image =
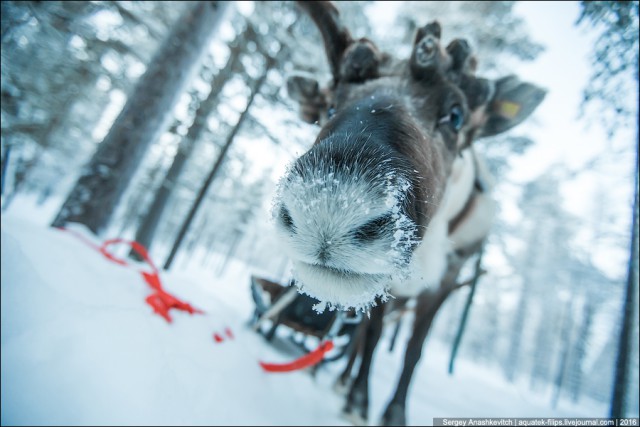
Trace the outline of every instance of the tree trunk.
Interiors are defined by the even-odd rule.
[[[582,318],[577,337],[574,350],[575,354],[571,366],[571,370],[569,390],[574,403],[578,403],[581,392],[584,360],[587,353],[588,342],[590,338],[592,321],[595,310],[594,303],[588,299],[584,304]]]
[[[217,275],[222,275],[225,271],[231,258],[233,257],[237,248],[241,235],[240,233],[234,233],[233,238],[232,236],[232,241],[228,248],[223,261],[219,267],[217,271]]]
[[[515,317],[511,332],[509,347],[506,362],[504,366],[505,371],[505,375],[508,381],[513,382],[520,365],[520,349],[523,338],[525,319],[528,314],[528,309],[530,294],[527,283],[525,283],[522,290],[517,308],[515,312]]]
[[[611,402],[610,418],[625,418],[625,409],[627,390],[631,382],[629,378],[630,372],[629,365],[631,360],[630,355],[631,351],[632,335],[634,328],[634,321],[638,321],[634,314],[635,310],[634,305],[635,298],[638,291],[638,218],[638,186],[639,160],[638,147],[636,147],[634,201],[632,216],[632,228],[630,246],[630,255],[628,265],[627,279],[623,310],[615,368],[614,383]],[[640,126],[637,121],[637,141],[640,136]]]
[[[3,157],[2,160],[0,184],[0,195],[4,195],[4,191],[6,178],[6,172],[9,165],[9,161],[11,152],[13,146],[12,144],[8,144]]]
[[[562,347],[559,358],[558,370],[557,370],[554,381],[555,390],[551,402],[554,409],[556,408],[563,388],[565,387],[565,380],[573,341],[571,338],[573,326],[573,311],[572,300],[568,300],[565,304],[562,317],[562,325],[560,335],[560,344]]]
[[[123,236],[128,229],[135,223],[138,215],[138,210],[141,205],[145,204],[146,188],[153,185],[156,181],[156,178],[162,169],[162,159],[159,159],[149,172],[148,175],[141,184],[132,194],[128,199],[121,222],[119,231],[116,236]]]
[[[153,143],[162,130],[185,84],[215,29],[221,21],[229,2],[206,2],[195,2],[180,19],[160,50],[149,65],[111,129],[88,164],[53,222],[52,226],[62,226],[69,222],[78,222],[85,225],[96,234],[100,234],[106,227],[120,199],[149,146]]]
[[[510,334],[510,340],[504,369],[505,375],[508,381],[513,382],[519,369],[521,368],[521,347],[522,345],[526,319],[530,315],[529,310],[530,301],[533,297],[532,290],[535,286],[536,281],[534,275],[538,267],[537,262],[535,266],[530,263],[522,267],[524,272],[522,273],[523,285],[521,295],[515,313],[515,317]],[[536,259],[535,253],[538,249],[540,244],[540,235],[534,227],[528,234],[527,259],[532,260]]]
[[[18,161],[15,170],[12,189],[6,197],[3,204],[2,209],[3,212],[7,210],[17,194],[21,191],[21,189],[26,182],[29,174],[33,167],[38,161],[43,151],[38,151],[33,159],[25,160],[21,157]]]
[[[136,233],[135,240],[150,250],[160,220],[177,181],[195,146],[206,128],[208,117],[218,104],[221,91],[232,76],[239,63],[240,54],[246,48],[246,39],[242,38],[235,43],[231,48],[229,59],[224,69],[222,69],[214,79],[211,90],[208,96],[200,105],[195,114],[194,121],[187,134],[181,141],[171,166],[156,193],[153,201],[145,215]],[[136,251],[130,251],[129,257],[140,260]]]
[[[267,58],[267,65],[263,73],[254,86],[244,111],[241,114],[235,126],[227,137],[226,141],[219,154],[217,160],[196,197],[196,199],[182,225],[179,231],[175,242],[163,267],[166,271],[169,269],[178,250],[194,217],[197,210],[202,202],[207,191],[210,185],[218,173],[228,150],[233,142],[237,133],[247,116],[255,97],[260,90],[266,79],[268,72],[273,65],[274,61],[272,58]]]

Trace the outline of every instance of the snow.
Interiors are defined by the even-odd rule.
[[[206,312],[200,316],[172,310],[173,323],[169,324],[146,305],[143,299],[150,293],[137,268],[113,264],[71,233],[49,228],[45,212],[28,198],[18,198],[1,219],[1,425],[350,425],[340,415],[343,399],[332,390],[333,381],[343,365],[343,360],[322,367],[314,379],[307,371],[274,374],[262,371],[257,361],[288,362],[301,355],[283,344],[289,332],[283,327],[278,330],[277,345],[271,345],[247,326],[253,310],[248,279],[256,271],[236,261],[220,276],[188,263],[169,272],[161,272],[162,285],[169,292]],[[607,406],[587,399],[575,406],[562,399],[557,408],[551,408],[549,395],[532,394],[525,384],[505,383],[500,373],[459,358],[454,377],[445,373],[450,349],[436,341],[426,341],[423,360],[417,368],[408,403],[408,419],[412,425],[430,425],[433,417],[605,417]],[[402,356],[400,344],[393,353],[387,351],[390,331],[386,331],[376,354],[371,382],[370,422],[378,421],[396,380]],[[406,323],[400,338],[406,342],[408,327]],[[216,332],[223,338],[220,343],[213,339]],[[230,337],[224,333],[228,327],[234,336]],[[92,237],[78,226],[76,230]]]

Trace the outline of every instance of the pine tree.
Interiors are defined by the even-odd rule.
[[[584,0],[581,4],[582,9],[577,24],[587,22],[597,29],[600,33],[595,45],[593,60],[593,75],[584,91],[583,107],[597,102],[601,106],[599,114],[610,134],[615,133],[618,128],[635,118],[636,122],[635,158],[634,190],[629,251],[629,259],[615,371],[615,379],[611,400],[610,417],[615,418],[625,417],[631,404],[635,406],[633,412],[638,413],[638,402],[628,398],[630,388],[636,388],[631,394],[638,395],[638,338],[634,331],[638,329],[637,303],[638,299],[638,176],[639,158],[637,142],[640,137],[640,120],[637,109],[639,101],[639,2],[635,1],[618,1],[614,2],[598,1],[588,2]],[[634,90],[636,97],[635,107],[630,107],[626,99],[621,94],[627,93],[629,89]],[[635,368],[630,367],[631,362],[635,364]],[[632,372],[636,378],[631,378]]]
[[[270,57],[266,57],[266,65],[261,75],[252,87],[250,95],[244,110],[240,115],[237,122],[227,137],[219,153],[216,161],[198,192],[196,198],[187,215],[180,227],[177,237],[165,262],[163,267],[165,270],[170,268],[188,230],[212,182],[216,178],[225,159],[228,151],[234,141],[237,134],[247,117],[257,94],[259,93],[266,80],[269,70],[273,67],[275,60]]]
[[[189,158],[196,144],[204,132],[208,118],[219,103],[221,92],[225,85],[231,78],[239,65],[240,55],[242,51],[246,49],[247,37],[241,35],[236,42],[231,44],[231,51],[226,65],[213,80],[211,90],[207,98],[200,103],[196,111],[194,120],[187,133],[181,141],[172,163],[154,197],[153,201],[144,216],[136,233],[135,240],[150,250],[158,225],[177,180]],[[137,259],[137,253],[132,251],[129,255]]]
[[[120,115],[84,170],[53,222],[52,226],[62,226],[69,222],[80,222],[98,235],[105,229],[118,203],[147,148],[155,141],[194,67],[198,62],[203,50],[228,7],[227,2],[196,2],[183,15],[141,78]]]

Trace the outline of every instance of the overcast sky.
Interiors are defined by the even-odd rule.
[[[582,97],[582,90],[588,85],[591,72],[591,56],[596,33],[582,24],[579,28],[574,25],[579,15],[579,4],[575,2],[519,2],[514,11],[525,18],[534,40],[545,45],[546,49],[535,62],[518,67],[518,73],[525,79],[537,82],[549,90],[548,95],[536,116],[540,125],[528,127],[536,143],[526,154],[515,161],[513,175],[523,180],[528,180],[540,175],[553,163],[560,163],[573,170],[583,170],[573,179],[566,182],[561,193],[566,197],[565,208],[584,219],[587,226],[596,205],[601,202],[611,204],[616,228],[628,236],[631,213],[634,163],[635,128],[620,129],[612,139],[608,138],[605,131],[594,116],[578,118],[578,110]],[[611,275],[620,277],[624,275],[628,256],[626,245],[618,248],[591,245],[595,254],[593,261]],[[595,158],[605,159],[596,169],[585,167],[586,163]],[[599,201],[596,196],[603,188],[610,196],[611,200]],[[627,93],[620,96],[627,96],[630,103],[636,104],[635,93]],[[624,147],[625,156],[616,156],[611,153]],[[583,227],[582,237],[587,241],[588,227]]]

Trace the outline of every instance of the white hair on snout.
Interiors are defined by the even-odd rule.
[[[293,261],[295,277],[300,290],[322,302],[315,308],[322,311],[327,304],[331,308],[353,308],[365,310],[375,303],[376,296],[386,300],[392,279],[402,278],[411,259],[411,253],[415,243],[416,226],[406,215],[402,207],[411,189],[410,181],[392,166],[393,160],[388,154],[370,147],[365,150],[360,144],[335,145],[328,139],[289,166],[288,171],[279,183],[273,210],[277,230],[286,251]]]

